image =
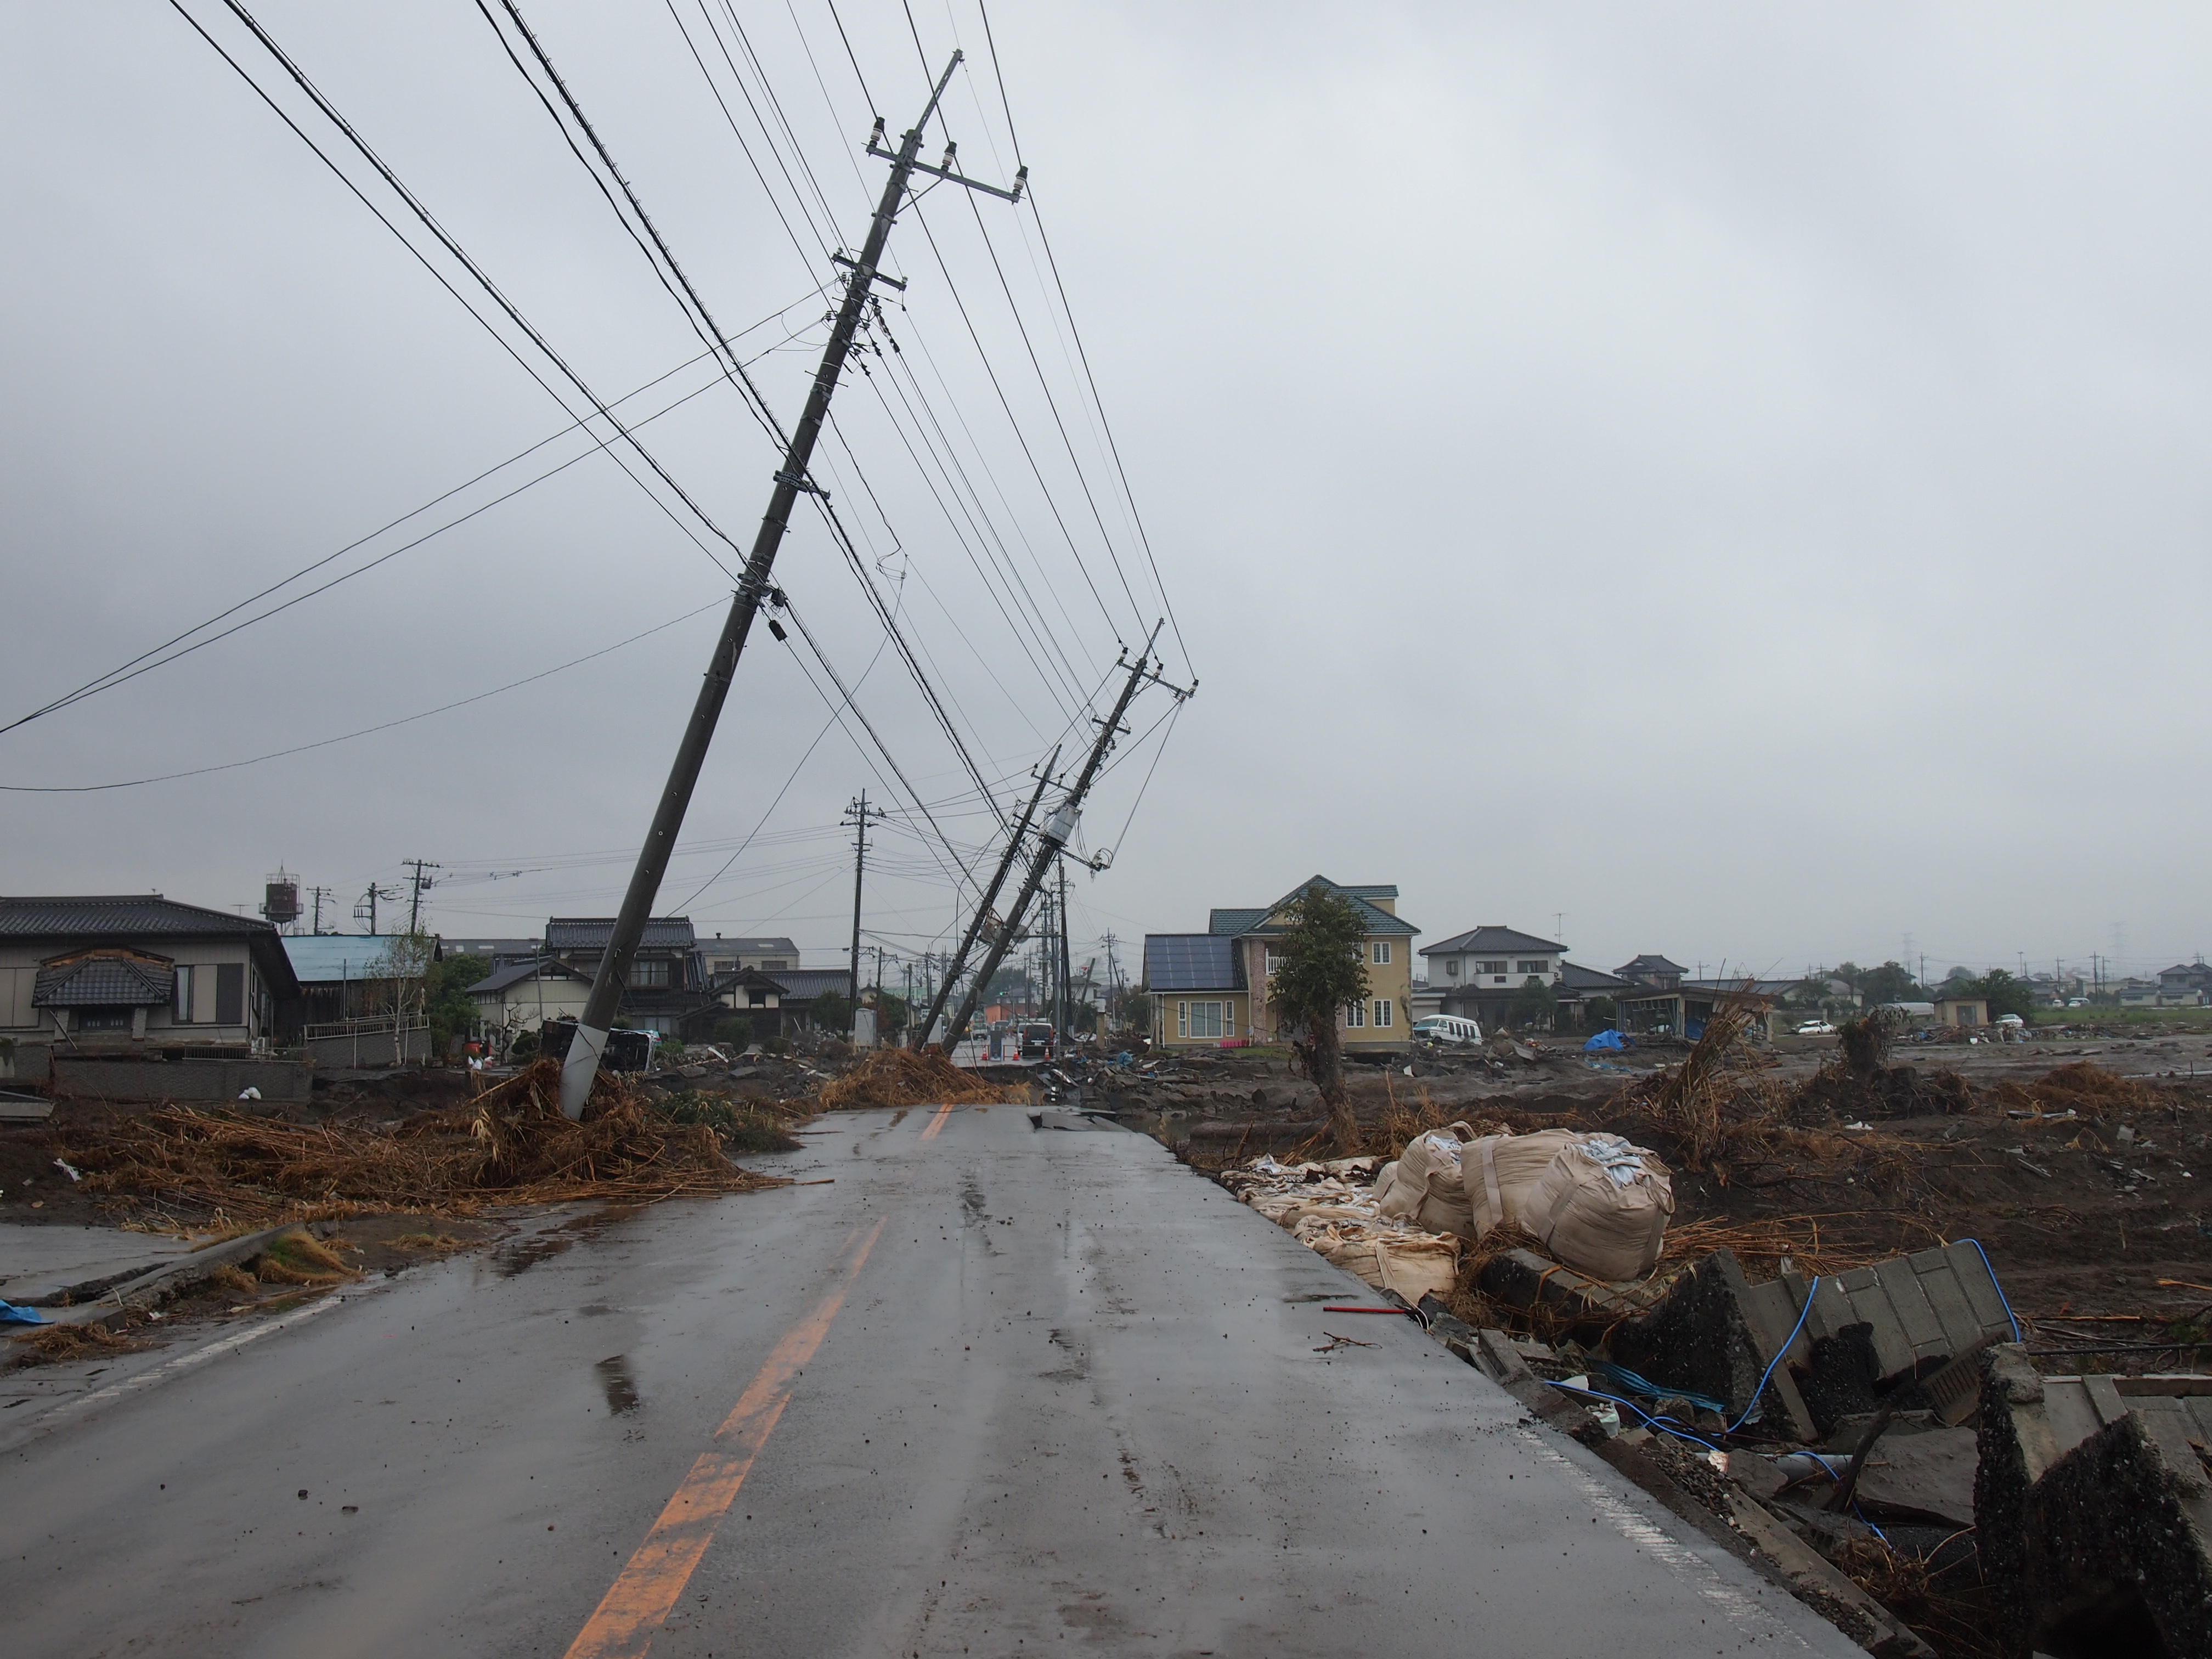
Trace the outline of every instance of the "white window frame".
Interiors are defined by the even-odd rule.
[[[1390,941],[1378,939],[1371,942],[1371,961],[1373,965],[1389,965],[1392,961],[1392,949]]]
[[[1364,1003],[1355,1002],[1346,1006],[1344,1016],[1346,1029],[1363,1029],[1365,1023],[1365,1010]]]
[[[193,1024],[193,1000],[197,988],[194,965],[180,964],[173,968],[174,987],[172,1006],[172,1023],[178,1024]]]
[[[1375,999],[1373,1024],[1378,1028],[1391,1028],[1394,1024],[1393,1002],[1388,998]]]
[[[1192,1012],[1189,1022],[1189,1035],[1193,1040],[1218,1040],[1230,1034],[1227,1028],[1231,1021],[1227,1011],[1229,1005],[1218,1000],[1201,1000],[1188,1005]]]
[[[1189,1032],[1189,1003],[1186,1000],[1179,1000],[1176,1004],[1176,1036],[1180,1038],[1188,1038]]]

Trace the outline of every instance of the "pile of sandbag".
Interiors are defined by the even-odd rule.
[[[1607,1133],[1566,1129],[1478,1136],[1463,1122],[1418,1136],[1378,1174],[1375,1191],[1378,1214],[1478,1241],[1500,1224],[1513,1224],[1537,1237],[1552,1258],[1591,1278],[1615,1282],[1642,1278],[1656,1264],[1674,1202],[1669,1172],[1653,1153]]]

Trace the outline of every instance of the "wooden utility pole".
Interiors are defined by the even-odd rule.
[[[1157,624],[1142,653],[1129,667],[1127,678],[1110,715],[1101,723],[1098,736],[1076,781],[1045,825],[1024,881],[978,975],[946,1031],[945,1048],[951,1054],[963,1036],[982,994],[1020,929],[1024,915],[1048,874],[1054,860],[1074,836],[1082,804],[1117,737],[1126,729],[1122,720],[1139,686],[1147,679],[1159,680],[1152,670],[1151,652],[1161,625]],[[1191,690],[1170,686],[1178,700],[1192,695]]]
[[[923,133],[963,54],[956,51],[921,117],[893,151],[883,146],[880,116],[867,146],[868,154],[893,162],[859,258],[836,257],[846,272],[844,296],[802,412],[790,441],[768,507],[702,682],[563,1066],[561,1109],[573,1121],[583,1112],[635,954],[661,883],[758,606],[778,599],[770,580],[776,555],[800,493],[824,494],[809,476],[811,459],[879,271],[888,237],[915,172],[1018,202],[1025,183],[1025,167],[1008,191],[965,178],[955,169],[950,145],[942,165],[933,167],[918,160]]]
[[[860,961],[863,884],[868,824],[872,821],[880,821],[887,815],[881,810],[868,807],[865,789],[848,806],[842,822],[856,828],[855,879],[853,923],[848,967],[848,1000],[852,1030],[857,1034],[860,1009]]]
[[[991,883],[979,900],[975,915],[957,951],[945,962],[943,975],[933,994],[927,1015],[912,1036],[912,1046],[919,1049],[927,1045],[949,995],[955,988],[962,968],[981,932],[992,918],[992,908],[1012,866],[1060,751],[1057,747],[1039,773],[1036,788],[1010,833],[1006,847]]]

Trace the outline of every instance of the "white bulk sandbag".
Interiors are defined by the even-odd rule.
[[[1578,1133],[1557,1153],[1540,1180],[1522,1222],[1542,1241],[1551,1258],[1595,1279],[1615,1282],[1642,1278],[1657,1263],[1666,1224],[1674,1207],[1669,1173],[1652,1152],[1607,1133]]]
[[[1395,1173],[1388,1193],[1380,1201],[1380,1212],[1387,1218],[1412,1221],[1432,1231],[1472,1237],[1473,1218],[1468,1212],[1461,1160],[1462,1146],[1473,1139],[1473,1132],[1465,1123],[1455,1123],[1443,1130],[1425,1132],[1407,1143],[1395,1165]]]
[[[1544,1175],[1559,1152],[1577,1137],[1578,1131],[1554,1129],[1519,1135],[1507,1132],[1480,1138],[1460,1150],[1460,1159],[1472,1229],[1466,1236],[1480,1240],[1498,1224],[1509,1223],[1537,1231],[1527,1217]]]
[[[1398,1164],[1395,1159],[1383,1164],[1378,1172],[1370,1196],[1379,1206],[1386,1202],[1397,1178]]]

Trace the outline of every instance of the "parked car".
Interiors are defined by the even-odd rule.
[[[1478,1045],[1483,1039],[1479,1022],[1464,1018],[1445,1015],[1433,1015],[1415,1022],[1413,1030],[1413,1039],[1449,1046]]]
[[[2016,1014],[2008,1013],[1999,1016],[1994,1023],[2001,1027],[2016,1030],[2024,1030],[2027,1023],[2023,1018]]]
[[[1054,1029],[1048,1022],[1024,1022],[1018,1028],[1018,1058],[1024,1060],[1049,1060],[1054,1056]]]
[[[1796,1036],[1820,1036],[1836,1034],[1836,1026],[1823,1018],[1802,1022],[1796,1029]]]

